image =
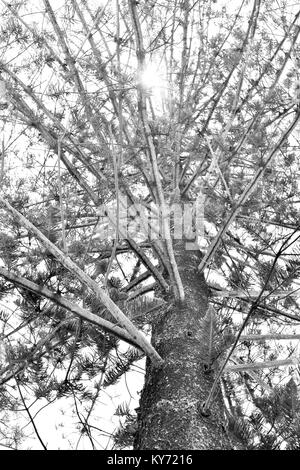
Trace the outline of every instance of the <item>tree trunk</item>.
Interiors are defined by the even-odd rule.
[[[211,409],[210,416],[203,416],[199,410],[199,406],[206,400],[214,379],[213,373],[208,374],[204,372],[203,356],[201,352],[201,321],[207,310],[209,291],[203,276],[196,270],[200,260],[199,252],[185,250],[184,241],[176,241],[174,247],[177,261],[185,292],[185,305],[176,305],[154,323],[152,333],[152,343],[165,362],[161,369],[154,368],[151,363],[147,360],[145,384],[142,392],[138,417],[138,430],[134,445],[135,449],[155,449],[159,450],[192,449],[232,449],[233,445],[225,430],[224,421],[223,403],[219,392],[214,399]]]

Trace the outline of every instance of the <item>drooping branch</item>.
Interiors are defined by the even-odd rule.
[[[116,325],[108,321],[103,319],[97,315],[92,313],[88,310],[83,308],[78,305],[71,302],[62,296],[55,293],[48,289],[22,277],[16,275],[10,271],[0,267],[0,275],[15,285],[48,299],[72,313],[87,321],[100,327],[104,330],[133,345],[139,347],[133,340],[131,336],[123,329]]]
[[[92,290],[116,320],[120,326],[126,330],[132,338],[151,359],[155,365],[159,365],[162,363],[162,359],[146,338],[144,336],[124,314],[99,285],[94,281],[83,271],[67,256],[52,243],[49,240],[49,239],[18,211],[10,205],[8,201],[1,196],[0,197],[0,202],[13,216],[19,223],[22,226],[35,235],[42,244],[63,266],[73,274],[87,287]]]

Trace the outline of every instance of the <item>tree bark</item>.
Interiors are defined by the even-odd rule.
[[[206,400],[214,379],[213,373],[205,374],[201,346],[201,321],[207,310],[209,291],[203,275],[198,272],[200,252],[186,251],[184,241],[175,241],[174,246],[176,258],[185,292],[185,304],[174,304],[174,308],[155,321],[152,332],[152,343],[164,361],[162,368],[155,368],[147,359],[145,383],[141,396],[140,407],[138,413],[138,428],[134,445],[135,449],[155,449],[159,450],[194,449],[200,450],[209,449],[232,449],[233,445],[225,427],[223,403],[219,392],[213,402],[210,416],[202,416],[199,406]]]

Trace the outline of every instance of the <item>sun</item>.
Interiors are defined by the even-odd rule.
[[[160,72],[159,71],[158,66],[152,63],[150,63],[145,66],[144,70],[140,73],[139,79],[140,85],[144,88],[148,90],[155,89],[162,89],[164,85],[164,81],[162,76]]]
[[[168,88],[167,75],[165,67],[163,63],[158,64],[154,62],[149,62],[138,75],[138,81],[139,85],[147,94],[150,99],[151,97],[151,102],[157,112],[164,112],[165,105],[168,99]]]

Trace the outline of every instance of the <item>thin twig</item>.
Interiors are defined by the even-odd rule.
[[[41,437],[37,428],[34,420],[31,415],[29,408],[27,406],[18,381],[17,377],[15,377],[16,384],[22,401],[23,405],[33,427],[36,435],[44,450],[48,450]]]

